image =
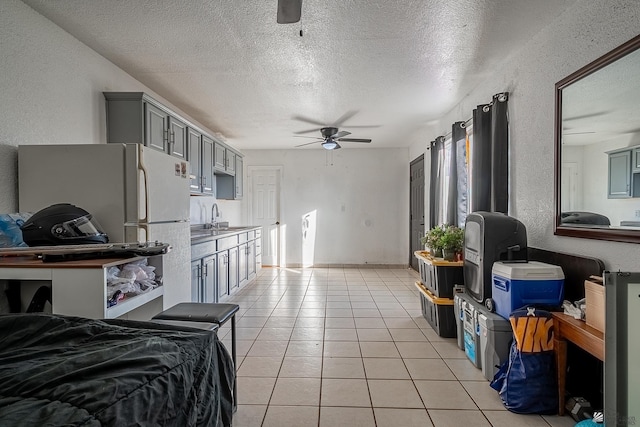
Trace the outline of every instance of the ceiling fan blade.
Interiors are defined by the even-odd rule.
[[[277,23],[281,24],[285,24],[294,23],[299,21],[301,17],[301,10],[302,0],[278,0],[277,13]]]
[[[320,142],[321,141],[314,141],[312,142],[311,142],[299,145],[296,145],[295,148],[299,147],[308,146],[306,145],[316,144]]]
[[[354,116],[357,112],[356,110],[352,110],[350,111],[349,111],[344,114],[331,125],[332,127],[336,127],[337,128],[350,118]]]
[[[596,117],[607,114],[611,111],[601,111],[599,112],[590,113],[572,117],[562,118],[563,122],[567,121],[578,120],[588,118]]]
[[[301,131],[294,132],[294,134],[298,135],[300,134],[304,134],[308,133],[317,132],[321,130],[321,128],[316,128],[312,129]]]
[[[311,138],[319,140],[317,141],[322,141],[322,138],[318,137],[309,136],[297,135],[292,135],[292,137],[301,138]]]
[[[341,131],[337,133],[333,135],[332,134],[332,138],[341,138],[345,136],[350,135],[351,133],[347,131]]]
[[[373,140],[369,139],[350,138],[339,138],[338,141],[343,142],[354,142],[365,143],[369,143]]]
[[[353,125],[355,126],[349,125],[345,125],[342,127],[351,128],[377,128],[382,127],[379,125]]]
[[[295,115],[291,117],[294,120],[302,121],[307,123],[314,124],[318,126],[324,127],[327,125],[326,124],[313,119],[308,118],[303,116],[297,115]]]

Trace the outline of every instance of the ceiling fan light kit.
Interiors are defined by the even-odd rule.
[[[323,142],[322,142],[321,146],[327,150],[332,150],[341,148],[341,147],[337,142],[329,138]]]

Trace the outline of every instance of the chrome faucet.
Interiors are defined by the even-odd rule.
[[[211,227],[214,228],[216,227],[217,223],[217,219],[219,216],[219,212],[218,208],[217,203],[215,203],[212,205],[211,212]],[[214,212],[215,210],[215,214],[214,216]]]

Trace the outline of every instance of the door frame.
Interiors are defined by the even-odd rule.
[[[410,268],[413,268],[413,262],[414,258],[412,241],[413,237],[413,227],[411,215],[412,215],[412,208],[414,201],[412,196],[411,179],[411,168],[415,163],[422,162],[423,176],[424,182],[423,189],[425,193],[423,197],[422,211],[423,215],[423,234],[426,230],[424,220],[426,212],[426,203],[424,202],[427,198],[426,190],[427,188],[426,176],[427,178],[426,169],[425,155],[426,154],[422,153],[411,161],[409,167],[409,240],[409,257],[408,264]]]
[[[278,243],[275,263],[272,267],[282,267],[281,263],[283,258],[282,250],[286,247],[281,234],[281,230],[284,201],[284,195],[282,189],[283,175],[284,177],[283,166],[279,165],[269,166],[266,165],[262,166],[247,166],[247,208],[248,222],[253,221],[253,172],[260,170],[275,170],[278,174],[279,187],[278,222],[281,223],[276,227]]]

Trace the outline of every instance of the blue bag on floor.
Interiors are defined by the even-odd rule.
[[[515,339],[511,346],[508,361],[502,365],[491,383],[491,387],[497,390],[506,408],[513,412],[523,414],[556,414],[558,409],[558,399],[555,368],[555,360],[553,348],[553,321],[549,312],[529,307],[522,310],[517,310],[511,313],[510,319]]]

